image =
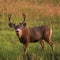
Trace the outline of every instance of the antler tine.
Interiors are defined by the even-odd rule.
[[[23,20],[24,18],[23,22],[24,24],[26,15],[24,13],[22,14],[23,16]]]
[[[11,18],[12,14],[11,13],[9,14],[8,15],[9,22],[11,22]]]

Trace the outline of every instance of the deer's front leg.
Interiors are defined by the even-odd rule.
[[[28,43],[25,43],[23,47],[24,51],[24,55],[26,55],[27,51]]]

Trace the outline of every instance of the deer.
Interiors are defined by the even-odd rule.
[[[53,46],[53,41],[51,40],[52,32],[52,28],[45,25],[43,25],[35,27],[26,27],[27,25],[26,20],[26,16],[23,12],[22,17],[23,15],[23,21],[20,23],[16,25],[17,24],[12,23],[11,18],[12,14],[8,14],[8,16],[9,24],[8,22],[9,27],[13,28],[14,29],[19,40],[23,45],[24,56],[25,54],[26,56],[28,44],[30,43],[34,43],[39,42],[41,44],[42,50],[43,52],[44,50],[44,46],[45,48],[44,41],[45,41],[49,44],[52,49],[52,51],[54,51]]]

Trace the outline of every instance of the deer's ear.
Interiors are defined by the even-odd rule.
[[[7,24],[9,25],[9,27],[15,28],[16,25],[12,23]]]
[[[27,24],[25,23],[27,22],[23,23],[23,25],[25,28]]]

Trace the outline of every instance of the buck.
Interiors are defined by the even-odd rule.
[[[9,26],[14,29],[18,38],[23,45],[24,54],[26,54],[28,45],[30,43],[40,42],[42,49],[43,52],[44,50],[44,45],[45,47],[44,42],[45,40],[51,47],[53,52],[53,43],[51,39],[52,31],[53,30],[49,27],[44,25],[43,26],[33,27],[26,27],[27,24],[25,20],[26,17],[24,13],[23,15],[23,19],[24,19],[22,23],[20,23],[17,25],[13,23],[12,24],[11,18],[11,14],[8,15],[9,22]]]

